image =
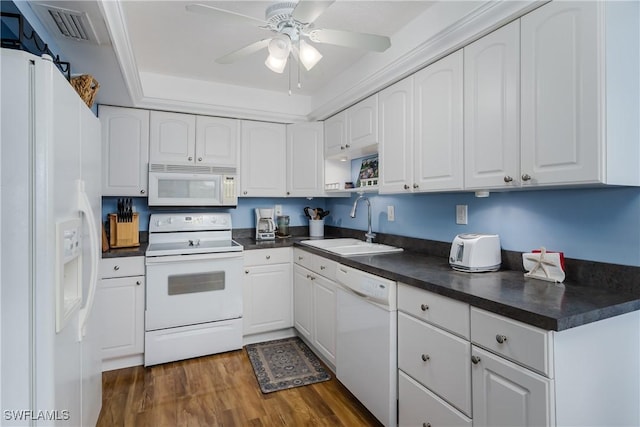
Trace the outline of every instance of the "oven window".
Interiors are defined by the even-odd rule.
[[[225,290],[225,271],[219,271],[217,272],[213,272],[190,274],[172,275],[168,277],[168,295],[175,295]]]

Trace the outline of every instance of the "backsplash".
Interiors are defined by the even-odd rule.
[[[488,198],[476,198],[473,193],[442,193],[390,195],[367,194],[372,204],[372,227],[374,232],[405,236],[450,243],[455,235],[461,233],[495,233],[500,235],[502,249],[524,253],[544,245],[548,250],[563,251],[568,258],[634,266],[640,266],[640,188],[630,187],[609,187],[592,189],[535,190],[503,192],[492,192]],[[325,207],[333,212],[326,220],[326,225],[362,230],[367,228],[366,205],[359,204],[356,219],[350,218],[349,213],[356,195],[343,199],[338,198],[328,199]],[[457,225],[455,221],[456,206],[459,205],[468,205],[468,225]],[[391,204],[395,209],[395,222],[387,220],[387,208]]]
[[[234,228],[255,228],[255,208],[264,207],[273,207],[277,204],[282,205],[284,215],[290,216],[290,226],[307,226],[308,222],[303,212],[305,206],[325,208],[326,202],[324,198],[316,198],[309,200],[305,198],[239,198],[237,208],[196,208],[182,207],[170,208],[148,207],[146,198],[138,197],[132,199],[134,210],[140,214],[140,231],[148,231],[150,213],[184,212],[188,213],[201,212],[230,212]],[[102,216],[103,224],[107,219],[107,214],[116,212],[118,197],[102,197]]]

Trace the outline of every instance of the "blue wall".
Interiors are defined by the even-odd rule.
[[[450,242],[457,233],[496,233],[500,236],[503,249],[523,252],[543,246],[550,250],[564,251],[566,257],[635,266],[640,266],[640,188],[621,188],[610,188],[531,191],[520,191],[493,193],[487,198],[476,198],[473,193],[465,193],[388,195],[368,194],[372,204],[373,231],[439,241]],[[366,204],[359,204],[355,220],[348,216],[356,194],[349,199],[329,199],[326,206],[333,214],[326,219],[327,225],[363,230],[367,227]],[[459,204],[468,204],[468,225],[456,225],[455,220],[455,207]],[[388,205],[395,205],[395,222],[388,222],[386,212]]]
[[[140,231],[148,231],[149,217],[150,213],[183,212],[204,212],[214,211],[231,213],[232,219],[233,227],[237,229],[244,228],[255,228],[255,208],[265,208],[274,207],[275,203],[283,206],[283,215],[290,215],[290,226],[305,226],[309,224],[303,213],[303,208],[307,206],[314,208],[318,207],[325,208],[326,201],[322,198],[317,198],[310,200],[303,198],[239,198],[237,208],[233,209],[223,209],[201,208],[196,209],[180,208],[174,208],[170,209],[162,208],[148,208],[146,198],[133,198],[133,204],[136,211],[140,213]],[[103,197],[103,221],[106,221],[108,213],[115,213],[117,206],[117,197]]]

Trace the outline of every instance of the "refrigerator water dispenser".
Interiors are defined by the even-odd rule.
[[[73,314],[80,306],[82,302],[82,239],[81,235],[82,227],[82,220],[77,218],[57,223],[56,286],[56,332],[60,332],[64,327]]]

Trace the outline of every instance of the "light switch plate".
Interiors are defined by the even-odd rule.
[[[281,216],[283,213],[282,205],[275,205],[274,212],[275,216]]]
[[[467,213],[468,215],[468,206],[466,205],[456,205],[456,224],[464,225],[468,224]]]
[[[392,205],[388,205],[387,207],[387,211],[388,221],[393,222],[391,221],[395,221],[395,213],[394,206]]]

